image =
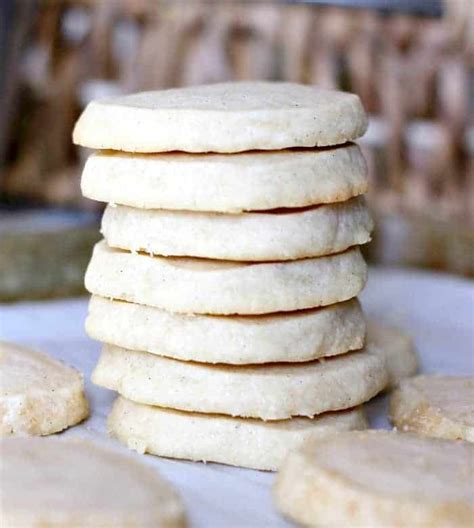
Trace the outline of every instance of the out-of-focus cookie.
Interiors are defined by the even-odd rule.
[[[415,346],[410,336],[399,329],[382,324],[369,319],[367,322],[367,340],[373,344],[372,352],[380,356],[385,362],[389,378],[388,388],[396,387],[402,379],[415,375],[418,368],[418,361]]]
[[[72,438],[8,438],[0,441],[0,452],[2,460],[0,467],[0,479],[2,483],[0,514],[3,526],[27,528],[45,527],[108,528],[181,528],[185,526],[184,510],[179,498],[171,486],[154,471],[141,464],[133,457],[124,455],[103,445]]]
[[[387,431],[369,431],[365,432],[343,432],[331,438],[311,441],[289,454],[280,469],[274,488],[274,495],[277,506],[281,512],[297,522],[309,526],[390,526],[444,528],[449,527],[471,527],[474,516],[474,492],[472,472],[474,456],[474,446],[467,442],[455,442]]]
[[[474,443],[474,376],[458,376],[421,375],[410,379],[404,380],[393,394],[390,403],[390,419],[397,428],[403,431],[411,431],[430,436],[449,439],[463,439]]]
[[[88,405],[84,392],[83,376],[79,372],[44,353],[6,342],[0,342],[0,436],[13,436],[47,435],[61,431],[85,419],[88,415]]]

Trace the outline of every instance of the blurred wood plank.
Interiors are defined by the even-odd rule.
[[[370,169],[371,188],[368,201],[384,213],[423,224],[431,222],[440,233],[452,232],[452,238],[462,240],[458,246],[443,235],[432,244],[444,255],[440,240],[462,261],[465,233],[474,230],[474,136],[470,103],[474,9],[466,9],[471,0],[445,0],[446,14],[436,18],[407,13],[407,3],[389,1],[392,11],[380,11],[384,2],[369,2],[371,9],[347,9],[344,2],[325,2],[326,6],[284,1],[233,2],[122,0],[103,2],[96,0],[37,1],[34,22],[15,64],[14,91],[22,93],[20,119],[10,119],[14,142],[10,141],[0,186],[0,200],[65,205],[91,209],[102,207],[81,197],[78,176],[88,151],[71,146],[71,129],[82,108],[90,99],[141,90],[237,79],[268,79],[304,82],[357,92],[371,115],[371,127],[362,142]],[[409,2],[411,6],[421,5],[439,16],[442,2]],[[438,260],[453,269],[469,269],[444,257]],[[29,1],[4,0],[0,6],[26,5]],[[15,110],[15,104],[1,102],[0,111]],[[434,265],[435,259],[424,252],[426,265]],[[431,228],[419,228],[432,241]],[[382,253],[374,252],[377,258],[384,259]]]
[[[94,243],[100,238],[97,217],[90,214],[42,210],[44,211],[10,212],[0,211],[0,301],[15,301],[23,299],[32,299],[61,297],[85,293],[83,284],[84,276]]]
[[[1,0],[0,5],[0,66],[0,102],[0,185],[3,174],[3,168],[5,161],[6,149],[9,142],[9,136],[11,125],[17,114],[18,88],[20,83],[19,72],[20,59],[28,29],[31,25],[34,12],[34,0],[24,0],[20,2],[15,0]]]

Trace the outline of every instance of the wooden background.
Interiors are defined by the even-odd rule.
[[[446,0],[443,18],[427,18],[357,9],[288,5],[280,2],[108,0],[102,1],[24,1],[16,14],[15,30],[9,35],[9,47],[0,118],[0,151],[2,158],[0,201],[6,204],[41,203],[90,209],[101,206],[80,197],[79,173],[86,154],[71,145],[71,129],[82,108],[91,99],[112,94],[233,79],[281,79],[358,92],[371,118],[371,127],[362,142],[371,169],[372,187],[369,199],[380,225],[368,256],[377,261],[435,267],[470,275],[474,274],[473,264],[474,186],[474,126],[472,120],[472,97],[474,42],[471,0]]]

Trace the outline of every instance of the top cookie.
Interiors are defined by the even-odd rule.
[[[149,153],[170,151],[231,153],[249,150],[262,150],[337,145],[360,137],[367,129],[367,118],[357,95],[341,92],[324,90],[312,86],[289,83],[255,82],[237,82],[140,93],[92,102],[88,105],[76,124],[73,134],[74,143],[90,148]]]

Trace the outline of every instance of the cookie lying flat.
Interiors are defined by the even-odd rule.
[[[152,307],[92,296],[86,321],[86,330],[89,336],[100,341],[129,349],[148,352],[177,359],[211,363],[246,364],[277,362],[296,362],[313,360],[321,357],[337,355],[364,347],[365,319],[357,299],[316,309],[256,316],[215,316],[178,314]]]
[[[281,512],[297,522],[310,526],[347,526],[428,527],[433,528],[471,526],[474,515],[474,488],[472,484],[472,466],[474,458],[474,445],[463,442],[458,443],[384,431],[346,432],[332,438],[308,442],[299,449],[291,453],[282,465],[274,487],[274,497]]]
[[[180,458],[198,461],[210,461],[237,466],[263,470],[277,470],[289,451],[298,447],[306,440],[325,437],[338,432],[366,428],[367,424],[362,408],[334,413],[326,413],[313,419],[305,418],[267,422],[254,419],[233,418],[226,416],[183,412],[140,404],[119,397],[114,404],[108,419],[109,432],[129,447],[142,453],[147,453],[174,458]]]
[[[102,220],[102,234],[110,247],[166,256],[186,256],[239,261],[280,261],[322,256],[342,252],[350,247],[370,242],[373,223],[368,210],[362,198],[356,198],[351,201],[299,210],[281,210],[264,213],[229,214],[137,209],[123,206],[107,207]]]
[[[325,360],[306,363],[247,366],[212,365],[178,361],[143,352],[139,352],[106,345],[92,374],[92,382],[116,391],[126,398],[136,402],[187,411],[224,414],[233,416],[252,417],[270,420],[286,419],[292,416],[312,416],[325,412],[351,408],[369,400],[384,388],[387,380],[385,366],[381,359],[366,351],[356,352]]]
[[[399,389],[393,393],[390,404],[390,417],[393,424],[401,430],[414,432],[430,436],[455,440],[456,439],[463,439],[474,443],[474,377],[462,376],[464,377],[427,375],[422,375],[411,379],[405,380],[401,383]]]
[[[244,263],[187,258],[164,258],[126,252],[110,248],[102,241],[95,246],[85,279],[85,284],[88,291],[93,294],[161,308],[174,312],[220,314],[256,314],[295,310],[328,305],[355,297],[361,290],[366,282],[367,266],[357,247],[337,255],[279,263]]]
[[[16,435],[20,436],[31,435],[46,435],[58,432],[85,419],[88,415],[88,404],[84,394],[83,377],[79,372],[45,354],[9,343],[0,342],[0,436]]]
[[[391,327],[369,320],[367,323],[367,339],[374,345],[372,350],[385,360],[389,378],[389,382],[388,389],[397,386],[401,380],[414,375],[418,368],[418,363],[415,346],[410,336],[398,329]]]
[[[27,528],[52,526],[57,527],[94,528],[142,528],[149,527],[176,528],[185,526],[183,507],[178,497],[169,484],[160,478],[156,472],[139,463],[132,457],[120,454],[101,445],[77,439],[24,438],[20,439],[3,439],[0,443],[1,462],[0,469],[2,488],[1,512],[2,526]]]
[[[366,192],[368,187],[367,167],[359,147],[353,143],[346,146],[324,149],[303,149],[262,152],[256,151],[232,155],[171,153],[152,155],[134,155],[118,152],[96,152],[89,157],[82,173],[81,186],[83,195],[94,200],[116,203],[139,208],[196,211],[210,211],[235,213],[252,210],[268,210],[278,208],[297,208],[318,204],[345,201]]]
[[[281,149],[291,147],[309,147],[341,144],[362,136],[367,127],[367,119],[358,97],[353,94],[325,90],[310,86],[290,83],[260,82],[235,82],[139,93],[91,102],[87,107],[76,124],[73,134],[74,143],[90,148],[120,150],[130,152],[159,152],[170,151],[231,153],[240,151]]]

